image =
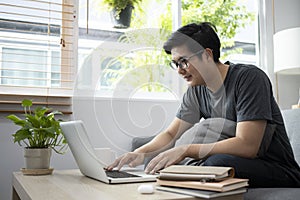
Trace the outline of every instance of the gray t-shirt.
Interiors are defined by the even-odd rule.
[[[222,87],[217,92],[213,93],[204,86],[199,86],[189,87],[184,95],[176,116],[180,119],[193,124],[199,123],[200,119],[217,118],[223,118],[237,123],[237,122],[253,120],[267,120],[267,126],[261,146],[257,157],[266,160],[284,165],[299,170],[299,167],[294,158],[291,146],[289,142],[280,110],[273,96],[272,86],[266,74],[260,69],[252,65],[234,64],[227,62],[230,66]]]

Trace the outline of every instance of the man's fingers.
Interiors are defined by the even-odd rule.
[[[150,174],[154,174],[158,171],[166,167],[166,163],[168,162],[168,159],[164,158],[158,162],[150,172]]]
[[[160,163],[163,159],[164,158],[160,155],[159,155],[157,156],[151,160],[149,164],[147,166],[145,170],[145,173],[151,173],[155,172],[154,173],[162,168],[158,169],[156,168],[159,168],[161,164]]]
[[[111,170],[117,166],[118,166],[120,161],[122,157],[118,158],[111,164],[105,169],[110,170]]]
[[[130,163],[134,158],[131,154],[127,154],[126,156],[122,157],[118,165],[117,169],[119,170],[126,164]]]
[[[131,166],[129,167],[135,167],[141,164],[140,160],[136,159],[135,159],[127,165]]]
[[[140,154],[130,152],[130,153],[125,154],[117,159],[110,165],[106,168],[109,170],[111,170],[116,167],[117,167],[117,170],[120,170],[123,166],[127,164],[131,167],[134,167],[142,163],[142,158]]]

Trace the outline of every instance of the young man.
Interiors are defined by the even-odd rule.
[[[281,113],[273,96],[271,83],[265,73],[254,65],[234,64],[229,62],[223,63],[219,62],[220,52],[220,41],[212,24],[206,22],[198,24],[189,24],[175,31],[164,45],[165,52],[172,55],[171,67],[188,82],[189,87],[184,95],[176,117],[166,130],[157,135],[153,140],[132,152],[124,154],[107,168],[111,169],[115,167],[119,169],[124,165],[135,166],[142,164],[146,156],[155,156],[149,163],[145,169],[146,173],[154,173],[161,169],[173,164],[178,164],[186,158],[191,158],[187,164],[217,166],[229,166],[234,168],[236,177],[248,178],[251,187],[300,187],[300,169],[294,158],[292,150],[285,129]],[[174,146],[176,140],[186,133],[186,132],[193,127],[197,139],[190,144]],[[194,128],[193,126],[201,120],[205,119]],[[213,136],[216,140],[210,140]]]

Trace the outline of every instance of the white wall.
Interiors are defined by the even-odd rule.
[[[144,137],[158,134],[160,132],[168,126],[171,121],[175,116],[179,103],[178,101],[164,100],[143,100],[123,99],[99,98],[95,100],[94,98],[77,98],[75,97],[73,101],[74,119],[82,119],[86,125],[87,130],[90,134],[90,139],[95,147],[108,147],[114,149],[119,155],[131,149],[131,141],[133,137]]]
[[[274,34],[282,30],[291,28],[300,27],[300,0],[274,0]],[[277,78],[278,88],[278,102],[281,109],[290,109],[292,105],[297,104],[299,97],[300,79],[300,75],[282,75],[278,74]],[[300,51],[299,54],[300,57]]]

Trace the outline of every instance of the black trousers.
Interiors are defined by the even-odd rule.
[[[235,170],[235,178],[244,178],[249,179],[249,187],[300,187],[300,182],[299,173],[293,174],[292,171],[294,170],[288,170],[280,166],[276,163],[272,163],[261,159],[249,159],[231,155],[225,154],[217,154],[209,157],[205,160],[197,161],[195,160],[186,164],[191,165],[216,166],[220,166],[233,167]]]

